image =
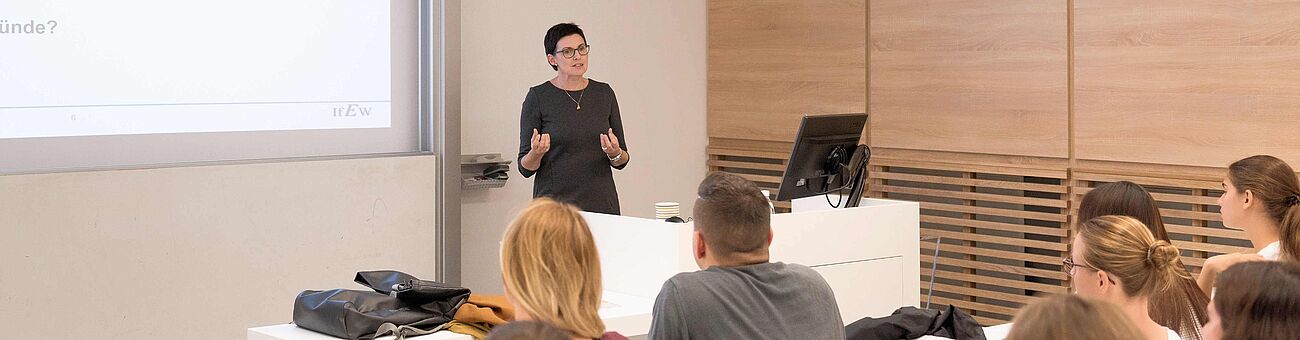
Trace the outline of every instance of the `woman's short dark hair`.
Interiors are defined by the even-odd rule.
[[[544,38],[544,44],[545,54],[550,55],[555,54],[557,45],[560,40],[565,37],[576,34],[583,38],[584,42],[586,39],[583,30],[577,25],[573,23],[561,23],[553,26],[548,30]],[[558,70],[558,66],[554,65],[550,65],[553,69]]]

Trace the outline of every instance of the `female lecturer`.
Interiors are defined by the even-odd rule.
[[[590,48],[581,29],[573,23],[562,23],[549,28],[543,40],[548,63],[558,72],[555,77],[530,89],[523,103],[520,124],[519,172],[525,177],[536,175],[533,197],[548,197],[575,205],[584,211],[620,215],[620,207],[611,169],[623,169],[630,159],[624,140],[624,132],[614,91],[608,84],[585,78]]]

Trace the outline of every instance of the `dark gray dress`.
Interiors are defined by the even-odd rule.
[[[550,197],[559,201],[574,204],[584,211],[620,215],[618,196],[612,174],[612,168],[623,169],[627,164],[614,168],[601,148],[600,135],[612,128],[623,150],[628,150],[615,93],[608,84],[589,79],[588,86],[584,91],[573,91],[566,95],[565,91],[547,81],[530,89],[523,103],[520,125],[519,171],[525,178],[535,176],[533,197]],[[522,167],[522,157],[530,151],[532,134],[534,127],[542,134],[550,133],[551,148],[542,158],[540,167],[534,172]],[[581,110],[577,110],[574,100],[581,96]]]

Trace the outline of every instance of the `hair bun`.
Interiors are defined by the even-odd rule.
[[[1162,269],[1174,265],[1179,262],[1180,253],[1178,248],[1166,241],[1162,240],[1158,240],[1148,248],[1147,260],[1153,268]]]

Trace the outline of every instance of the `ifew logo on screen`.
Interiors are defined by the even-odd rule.
[[[332,113],[334,117],[348,117],[369,116],[372,110],[371,106],[356,104],[348,104],[344,106],[331,107]]]

